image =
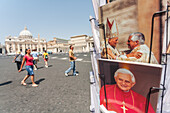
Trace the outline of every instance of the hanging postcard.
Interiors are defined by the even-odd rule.
[[[99,17],[100,33],[101,57],[103,58],[115,60],[121,60],[139,62],[145,63],[149,63],[150,43],[150,38],[151,24],[153,12],[157,11],[158,7],[154,7],[151,12],[151,10],[144,10],[140,4],[138,4],[142,2],[141,0],[116,0],[99,8]],[[158,26],[160,22],[159,20],[156,20],[155,24],[154,33],[153,50],[152,48],[150,63],[156,64],[160,63],[160,45],[161,47],[160,40],[160,27]],[[149,4],[146,4],[146,8],[147,6]]]
[[[132,62],[127,61],[111,60],[104,59],[100,59],[98,60],[99,66],[99,72],[101,80],[100,99],[100,105],[102,105],[109,111],[113,111],[117,113],[145,113],[146,110],[148,110],[148,113],[156,113],[156,109],[157,105],[159,90],[154,92],[151,92],[150,98],[150,102],[147,104],[148,97],[149,91],[151,87],[159,87],[160,85],[160,81],[162,69],[162,65],[144,63]]]

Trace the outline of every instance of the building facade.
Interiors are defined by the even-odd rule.
[[[68,45],[68,40],[61,39],[57,38],[53,38],[53,40],[52,41],[48,41],[47,44],[47,50],[54,53],[67,53],[68,51],[69,43]]]
[[[5,46],[0,43],[0,54],[5,54]]]
[[[75,36],[71,37],[69,42],[68,43],[69,45],[73,45],[74,47],[74,52],[89,52],[90,50],[90,48],[94,47],[94,44],[93,37],[92,37],[85,35],[77,35],[79,36]]]
[[[91,49],[94,45],[94,43],[93,38],[86,35],[80,35],[71,37],[70,36],[70,40],[65,40],[57,38],[55,38],[51,41],[47,42],[47,50],[52,52],[55,53],[68,53],[69,49],[69,46],[72,45],[74,46],[74,52],[79,53],[85,52],[89,52],[90,51],[90,47]]]
[[[47,39],[42,38],[41,40],[39,35],[38,34],[38,38],[33,38],[33,37],[30,31],[29,32],[25,26],[24,30],[21,31],[18,37],[14,36],[15,37],[10,36],[6,37],[5,40],[5,44],[6,52],[9,53],[15,53],[21,51],[23,53],[25,53],[25,50],[28,48],[32,49],[30,50],[34,49],[37,49],[37,52],[42,52],[47,49],[46,40]]]

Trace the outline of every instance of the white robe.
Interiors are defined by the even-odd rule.
[[[112,55],[113,54],[117,57],[121,56],[120,55],[119,51],[115,48],[113,48],[109,43],[107,46],[107,49],[110,49],[112,51]],[[109,54],[108,57],[109,59],[113,59]]]
[[[149,63],[149,57],[150,49],[146,46],[148,45],[145,44],[141,45],[137,47],[134,48],[131,52],[131,53],[136,52],[141,52],[142,54],[142,56],[138,59],[134,57],[131,57],[127,58],[131,61],[134,61],[146,63]],[[151,58],[150,63],[154,64],[158,64],[158,62],[155,57],[153,53],[151,51]]]

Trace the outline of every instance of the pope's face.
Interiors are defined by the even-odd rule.
[[[127,42],[128,48],[132,50],[136,47],[136,42],[131,40],[132,36],[130,36]]]
[[[116,46],[118,42],[118,37],[113,38],[109,39],[109,43],[112,47],[116,47]]]
[[[119,88],[124,91],[128,91],[136,84],[134,83],[133,83],[131,79],[131,75],[129,74],[122,73],[118,73],[117,77],[115,77],[116,82]]]

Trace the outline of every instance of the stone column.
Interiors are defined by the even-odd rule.
[[[26,44],[26,48],[27,50],[29,46],[27,45],[29,44]]]
[[[47,46],[46,43],[44,44],[45,50],[47,50]]]
[[[11,53],[9,51],[9,45],[10,44],[6,43],[6,47],[7,53]]]
[[[88,41],[86,45],[88,45],[86,47],[86,51],[90,50],[89,49],[89,44]]]
[[[51,52],[56,53],[57,53],[57,48],[54,48],[55,49]]]
[[[30,44],[30,48],[32,51],[32,44]]]
[[[22,53],[25,54],[25,43],[23,43],[22,46]]]
[[[40,35],[38,33],[38,51],[39,53],[41,49],[39,49],[40,47]]]
[[[35,49],[35,44],[33,44],[33,49]]]
[[[37,43],[37,52],[39,52],[39,47]]]
[[[15,53],[16,52],[15,45],[16,44],[12,43],[12,53]]]
[[[43,52],[43,47],[41,43],[40,46],[40,51]]]
[[[92,47],[92,43],[90,41],[90,49]]]
[[[19,43],[17,44],[18,48],[18,53],[20,50],[20,44]]]
[[[83,52],[86,52],[84,50],[84,46],[83,48]]]

